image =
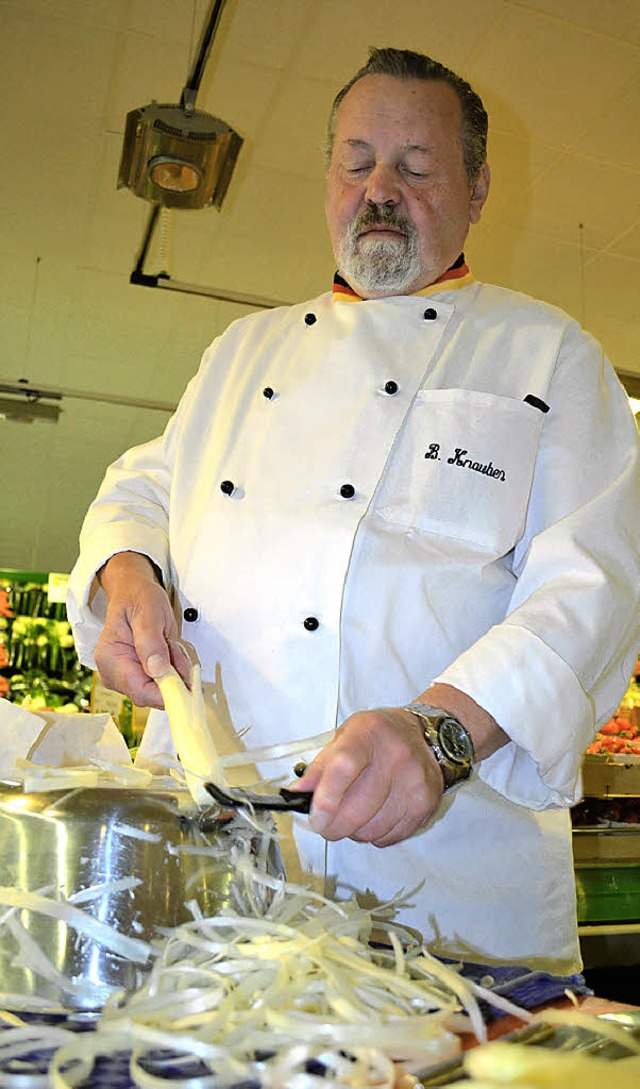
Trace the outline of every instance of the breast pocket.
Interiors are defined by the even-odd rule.
[[[438,534],[472,543],[489,552],[502,555],[511,549],[522,534],[544,413],[530,404],[505,397],[467,390],[421,390],[418,395],[399,433],[374,498],[375,512],[387,521],[422,532]]]

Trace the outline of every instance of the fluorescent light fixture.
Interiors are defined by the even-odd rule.
[[[25,398],[17,400],[0,397],[0,420],[30,424],[36,421],[56,423],[62,410],[58,405],[43,404],[36,400],[29,400]]]

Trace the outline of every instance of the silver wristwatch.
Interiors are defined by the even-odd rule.
[[[447,791],[470,777],[474,759],[473,741],[468,731],[456,718],[441,709],[423,703],[415,702],[404,707],[411,712],[420,720],[425,740],[430,747],[441,769],[444,782],[444,790]]]

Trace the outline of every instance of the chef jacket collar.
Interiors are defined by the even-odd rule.
[[[410,294],[416,296],[430,296],[444,289],[457,289],[463,287],[472,282],[474,278],[470,271],[463,253],[454,264],[441,276],[431,284]],[[340,273],[336,272],[334,277],[333,288],[333,301],[348,301],[352,302],[363,301],[361,297],[354,291]]]

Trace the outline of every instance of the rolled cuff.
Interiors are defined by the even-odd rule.
[[[478,764],[477,772],[481,779],[512,802],[534,809],[573,805],[581,798],[581,765],[584,751],[593,738],[595,714],[593,704],[570,666],[534,633],[520,626],[503,623],[490,631],[433,681],[453,686],[469,695],[490,714],[511,739],[508,744]]]

